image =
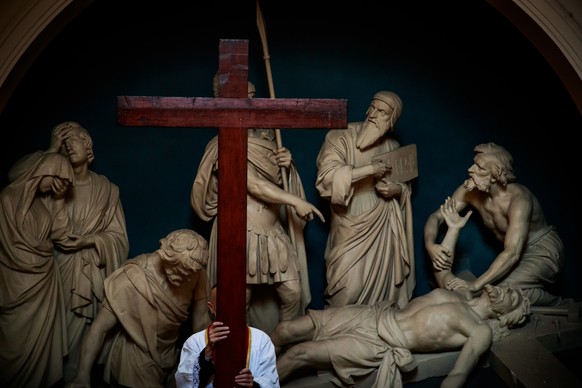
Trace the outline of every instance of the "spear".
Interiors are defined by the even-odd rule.
[[[262,14],[259,2],[259,0],[256,0],[257,24],[258,29],[262,45],[264,62],[265,61],[267,77],[268,81],[269,93],[271,99],[275,99],[275,94],[270,62],[270,58],[267,41],[265,21]],[[289,235],[292,243],[295,243],[295,236],[289,207],[287,207],[287,213],[289,225]],[[285,191],[289,192],[287,171],[285,167],[281,167],[281,174],[283,183],[283,187]],[[282,141],[280,129],[275,129],[275,135],[277,147],[282,149]]]

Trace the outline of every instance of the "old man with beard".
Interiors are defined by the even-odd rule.
[[[510,285],[521,289],[530,300],[532,305],[556,306],[564,302],[561,297],[552,295],[544,288],[548,285],[554,283],[564,263],[564,246],[555,228],[547,223],[539,201],[528,188],[516,182],[512,164],[512,156],[505,148],[493,143],[487,143],[475,146],[474,164],[468,169],[469,178],[457,188],[451,197],[458,213],[470,206],[479,213],[485,225],[503,245],[503,250],[499,253],[485,272],[472,282],[455,277],[446,282],[445,287],[453,290],[464,288],[475,294],[481,292],[487,283],[502,286]],[[450,270],[452,263],[452,249],[442,244],[435,243],[439,228],[445,218],[439,208],[429,216],[424,229],[424,242],[435,271]]]
[[[347,129],[329,131],[317,157],[318,172],[316,186],[321,196],[331,202],[331,224],[325,254],[327,285],[325,292],[325,301],[327,306],[343,306],[353,304],[371,304],[386,300],[404,307],[411,298],[415,283],[412,243],[410,202],[411,190],[408,184],[394,182],[386,177],[393,167],[376,158],[381,155],[399,148],[400,143],[389,135],[402,111],[402,101],[397,94],[387,91],[380,91],[374,95],[364,121],[349,123]]]

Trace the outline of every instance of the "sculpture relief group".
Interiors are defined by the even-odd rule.
[[[393,179],[393,165],[384,156],[401,148],[395,130],[404,105],[397,93],[381,90],[373,95],[362,122],[350,122],[347,128],[328,132],[317,156],[316,190],[330,205],[330,220],[306,198],[302,181],[289,149],[277,146],[274,129],[248,129],[246,307],[249,357],[232,386],[278,387],[311,370],[329,370],[335,385],[351,387],[375,374],[374,387],[402,387],[402,374],[416,368],[415,354],[461,350],[452,369],[442,382],[443,387],[463,387],[480,356],[497,340],[508,334],[511,327],[526,322],[532,305],[557,306],[566,303],[562,297],[550,294],[546,288],[557,280],[566,256],[557,230],[547,222],[537,197],[516,180],[511,153],[496,143],[475,144],[473,161],[467,160],[467,178],[437,205],[425,223],[423,241],[431,262],[436,287],[427,294],[412,298],[416,284],[413,242],[412,203],[411,182]],[[191,229],[178,229],[161,238],[159,250],[130,258],[125,218],[117,185],[90,169],[94,156],[90,132],[77,122],[63,122],[52,128],[50,149],[24,156],[9,171],[9,183],[0,194],[0,385],[4,387],[88,387],[97,380],[112,386],[141,387],[212,387],[214,345],[230,334],[225,323],[216,321],[216,307],[217,270],[218,167],[218,143],[216,137],[207,144],[191,189],[191,206],[197,217],[213,225],[208,239]],[[503,246],[486,271],[472,278],[457,277],[453,270],[456,242],[470,217],[483,224]],[[325,308],[308,309],[311,298],[304,228],[309,221],[330,223],[324,257],[326,271]],[[184,329],[188,335],[183,344],[178,341]],[[249,98],[254,97],[254,86],[249,83]]]

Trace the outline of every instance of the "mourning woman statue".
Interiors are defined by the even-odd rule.
[[[55,245],[67,241],[68,225],[66,209],[63,195],[73,181],[73,170],[67,159],[59,153],[47,153],[19,171],[10,184],[0,192],[0,387],[50,387],[63,377],[63,358],[67,352],[64,302],[60,274],[53,256]]]

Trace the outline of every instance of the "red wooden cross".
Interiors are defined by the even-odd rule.
[[[218,319],[230,327],[231,336],[217,344],[217,370],[214,387],[232,387],[235,375],[244,367],[246,360],[245,346],[246,332],[245,318],[246,254],[247,193],[246,182],[247,164],[239,161],[247,159],[247,133],[249,128],[347,128],[347,101],[327,99],[274,99],[248,98],[248,40],[223,40],[219,44],[219,98],[122,96],[118,97],[118,121],[121,125],[135,126],[190,127],[218,127],[218,163],[219,167],[218,183],[218,221],[217,274],[219,287],[217,297]]]

